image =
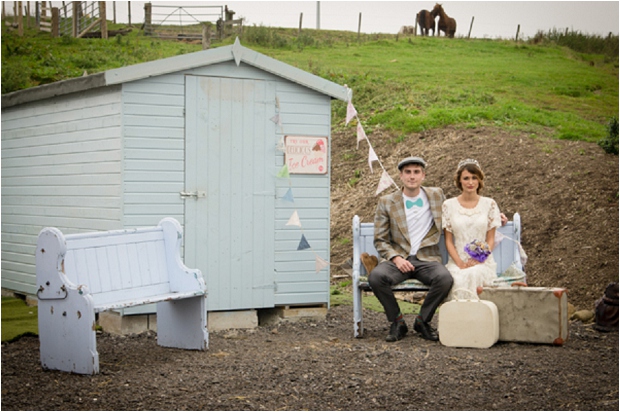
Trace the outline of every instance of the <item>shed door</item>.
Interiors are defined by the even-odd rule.
[[[186,80],[185,216],[185,260],[187,265],[201,269],[208,288],[208,310],[248,309],[274,306],[275,194],[275,124],[270,119],[275,115],[275,83],[262,80],[240,79],[187,75]]]

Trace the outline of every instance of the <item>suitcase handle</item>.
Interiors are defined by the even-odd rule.
[[[468,289],[460,288],[453,290],[453,294],[458,291],[465,291],[474,296],[476,298],[473,300],[480,300],[477,294],[476,294]]]

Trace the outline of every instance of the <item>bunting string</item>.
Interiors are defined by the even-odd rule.
[[[366,141],[369,147],[368,154],[368,163],[371,173],[374,173],[373,167],[373,163],[377,163],[382,171],[375,194],[378,195],[391,186],[400,189],[385,168],[376,153],[367,135],[364,130],[362,123],[355,108],[352,103],[352,91],[345,85],[348,91],[348,98],[345,122],[345,126],[349,124],[355,118],[357,122],[356,131],[356,146],[358,150],[361,142]],[[304,233],[302,224],[297,211],[295,209],[285,226],[298,226],[301,232],[301,237],[297,251],[310,249],[315,255],[315,269],[317,273],[332,263],[322,258],[313,250]],[[282,134],[276,147],[279,150],[286,153],[286,145],[282,123],[282,119],[279,100],[276,96],[276,113],[270,120],[279,127]],[[289,188],[281,199],[294,204],[295,203],[290,175],[286,161],[275,177],[288,179]]]

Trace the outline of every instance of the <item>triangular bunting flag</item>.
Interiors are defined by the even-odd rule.
[[[307,241],[304,235],[302,233],[302,237],[297,250],[302,250],[310,248],[310,246]]]
[[[282,152],[286,152],[286,149],[284,140],[284,136],[281,136],[281,137],[276,147],[276,149]]]
[[[359,149],[359,143],[364,140],[368,138],[367,137],[365,133],[361,124],[361,123],[358,122],[357,129],[357,149]]]
[[[301,225],[300,220],[296,209],[293,214],[290,218],[286,224],[286,226],[296,226],[301,227]]]
[[[279,124],[280,120],[279,121],[280,117],[279,114],[274,115],[270,120],[274,123],[277,124]]]
[[[294,203],[293,194],[292,195],[292,190],[293,189],[289,188],[285,195],[281,198],[284,200],[289,202]]]
[[[381,177],[378,185],[377,190],[375,195],[377,195],[386,189],[394,183],[394,182],[390,175],[384,170]]]
[[[373,161],[380,161],[371,145],[369,148],[368,163],[372,174],[373,171],[372,164]]]
[[[276,176],[276,177],[283,178],[287,178],[290,176],[289,173],[288,168],[286,164],[284,164],[284,165],[281,169]]]
[[[356,110],[352,104],[352,103],[353,102],[349,101],[347,106],[347,110],[346,119],[345,125],[349,125],[348,124],[357,114]]]
[[[318,273],[324,268],[329,265],[329,262],[326,261],[320,257],[321,256],[316,255],[315,264],[315,272]]]

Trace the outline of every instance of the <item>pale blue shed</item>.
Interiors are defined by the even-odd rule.
[[[348,100],[348,89],[244,47],[237,41],[233,45],[136,65],[2,95],[2,288],[29,294],[36,294],[34,250],[38,233],[43,227],[56,226],[66,234],[157,225],[163,217],[172,216],[185,226],[184,259],[187,266],[201,269],[209,290],[208,311],[221,311],[329,303],[329,267],[316,271],[316,257],[329,261],[330,241],[330,185],[331,99]],[[288,135],[327,142],[324,173],[303,173],[280,177],[287,155],[278,147]],[[296,210],[302,227],[286,224]],[[312,248],[297,251],[302,235]]]

